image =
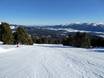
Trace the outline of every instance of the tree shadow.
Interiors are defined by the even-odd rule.
[[[96,48],[98,49],[93,49],[94,52],[104,53],[104,48]]]

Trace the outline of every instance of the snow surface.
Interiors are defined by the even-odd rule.
[[[33,46],[20,46],[18,49],[15,45],[13,46],[5,45],[7,46],[0,45],[0,78],[104,78],[104,50],[103,48],[87,49],[75,48],[66,46],[58,45],[39,44],[34,44]]]

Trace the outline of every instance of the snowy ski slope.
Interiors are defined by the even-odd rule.
[[[7,45],[7,46],[0,45],[0,78],[104,78],[104,50],[103,48],[99,49],[100,48],[92,49],[85,49],[69,47],[65,47],[61,45],[55,45],[39,44],[41,45],[36,44],[33,46],[21,46],[18,48],[15,47],[17,46],[11,46]]]

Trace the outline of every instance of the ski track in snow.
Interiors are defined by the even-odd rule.
[[[95,50],[91,49],[83,49],[79,48],[67,47],[60,45],[55,45],[39,44],[41,45],[36,44],[33,46],[20,46],[19,48],[13,47],[15,46],[10,46],[10,48],[6,49],[8,47],[0,45],[0,78],[104,78],[104,53],[102,52],[95,52],[96,48]]]

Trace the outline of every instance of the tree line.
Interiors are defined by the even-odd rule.
[[[77,47],[90,48],[91,44],[91,41],[89,35],[86,33],[82,33],[78,32],[73,35],[70,35],[65,38],[64,39],[62,43],[64,44],[62,45],[68,45]]]
[[[9,24],[4,22],[2,22],[0,26],[0,41],[2,41],[4,45],[5,44],[15,44],[20,43],[21,44],[32,45],[33,43],[31,36],[27,33],[23,27],[18,27],[15,32],[12,31]]]
[[[43,44],[62,44],[62,39],[60,38],[55,38],[51,36],[32,36],[33,41],[34,43]]]
[[[91,35],[87,33],[77,32],[73,35],[70,35],[64,38],[62,42],[63,45],[65,45],[77,47],[85,48],[98,47],[104,47],[104,38],[102,37]]]

